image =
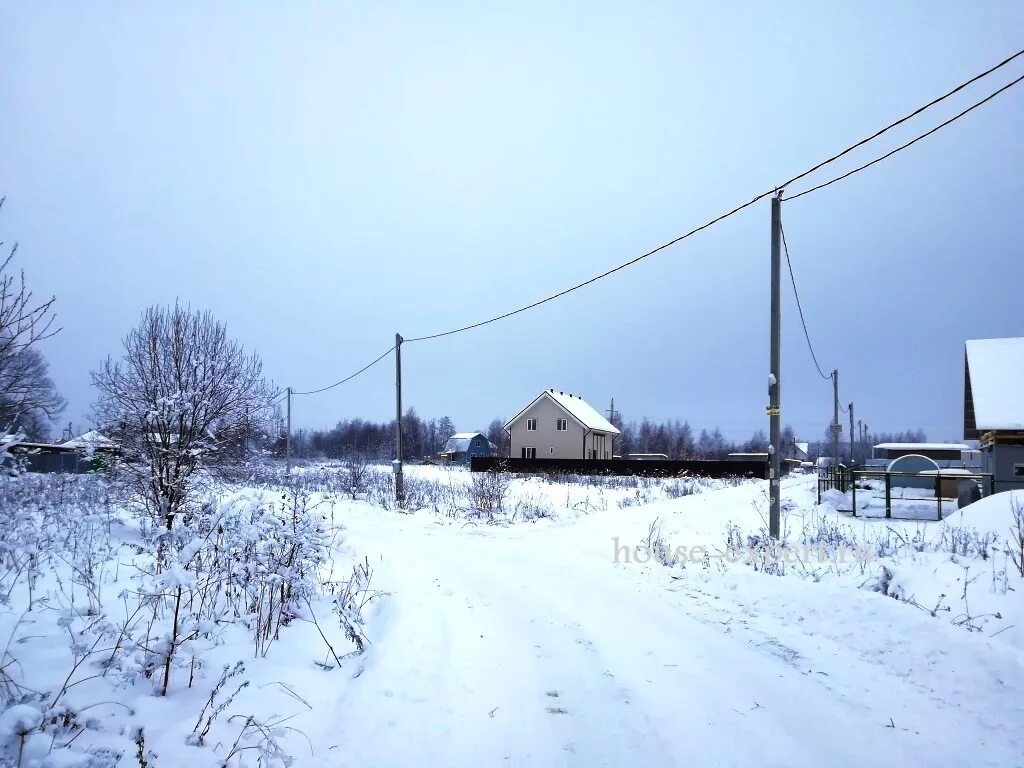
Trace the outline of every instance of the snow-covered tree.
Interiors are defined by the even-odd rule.
[[[107,359],[91,377],[100,394],[93,410],[98,428],[120,443],[126,459],[123,466],[136,480],[151,513],[171,530],[176,516],[186,511],[190,485],[196,470],[222,456],[235,454],[238,446],[270,419],[275,391],[263,377],[261,359],[228,338],[225,326],[208,314],[177,306],[147,308],[139,325],[123,340],[124,352],[120,360]]]

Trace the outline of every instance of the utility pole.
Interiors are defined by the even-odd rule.
[[[849,405],[850,431],[851,466],[851,467],[856,463],[855,448],[854,414],[854,404],[852,401]]]
[[[404,501],[403,468],[403,441],[402,418],[402,395],[401,372],[401,346],[403,339],[397,332],[395,338],[396,366],[396,458],[393,464],[395,479],[395,500],[400,506]]]
[[[286,424],[286,473],[290,474],[291,464],[291,410],[292,388],[288,386],[287,391]]]
[[[837,368],[832,374],[834,389],[834,412],[833,421],[831,427],[832,432],[833,452],[834,466],[838,469],[839,463],[839,435],[841,432],[841,426],[839,422],[838,376]]]
[[[780,536],[780,367],[781,321],[780,279],[781,275],[781,191],[777,191],[771,200],[771,225],[770,246],[771,260],[770,291],[770,354],[769,405],[767,409],[770,421],[769,472],[770,498],[769,521],[769,534],[776,539]]]
[[[611,398],[610,408],[608,410],[609,417],[609,421],[614,424],[614,420],[617,413],[614,406],[614,398]]]
[[[865,438],[864,440],[864,432],[863,423],[860,419],[857,422],[857,429],[858,443],[860,448],[859,451],[863,457],[865,452],[864,447]]]

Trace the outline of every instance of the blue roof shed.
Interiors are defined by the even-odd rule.
[[[468,464],[472,456],[491,456],[491,445],[485,436],[478,432],[466,433],[456,433],[450,437],[441,453],[441,457],[453,463]]]

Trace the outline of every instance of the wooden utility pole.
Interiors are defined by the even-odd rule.
[[[403,440],[402,417],[402,394],[401,371],[401,346],[403,339],[397,332],[395,338],[396,366],[396,458],[393,465],[395,478],[395,500],[400,506],[404,501],[403,468]]]
[[[770,488],[769,534],[777,539],[780,535],[780,392],[781,302],[780,298],[781,270],[781,191],[777,191],[771,202],[770,269],[770,353],[769,404],[767,410],[769,417],[769,435],[770,441],[768,463],[769,482]]]

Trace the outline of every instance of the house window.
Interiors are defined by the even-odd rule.
[[[537,418],[532,418],[527,420],[527,431],[537,431]]]
[[[525,445],[522,449],[522,458],[527,459],[532,459],[536,458],[536,451],[535,447],[525,447]]]
[[[1014,465],[1014,477],[1024,477],[1024,464],[1019,463]]]
[[[559,418],[561,419],[557,419],[557,423],[556,428],[557,431],[567,431],[567,419],[563,418]]]

